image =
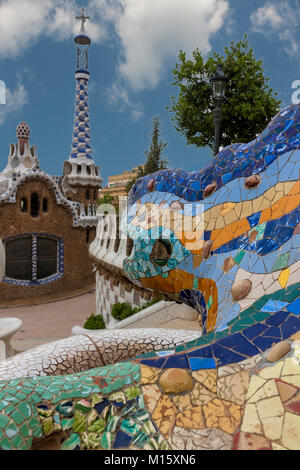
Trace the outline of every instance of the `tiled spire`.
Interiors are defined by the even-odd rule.
[[[90,37],[86,34],[84,25],[85,21],[90,18],[84,15],[84,9],[82,9],[82,14],[75,19],[81,19],[81,28],[79,34],[75,36],[74,40],[76,45],[76,70],[75,74],[76,84],[76,90],[75,113],[73,134],[71,150],[69,160],[64,163],[64,175],[68,177],[68,181],[71,185],[76,184],[91,185],[101,187],[102,179],[100,175],[98,167],[95,167],[92,151],[90,133],[90,124],[88,98],[88,84],[90,75],[88,69],[88,49],[91,43]]]

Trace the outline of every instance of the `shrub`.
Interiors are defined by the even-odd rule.
[[[87,319],[84,324],[84,328],[89,329],[95,330],[98,329],[105,329],[106,327],[105,323],[102,316],[100,315],[95,315],[92,313]]]
[[[132,315],[139,312],[160,301],[161,299],[162,298],[158,298],[149,301],[142,305],[142,307],[136,307],[132,308],[128,303],[121,303],[119,302],[113,305],[111,312],[111,315],[116,319],[120,321],[131,316]]]

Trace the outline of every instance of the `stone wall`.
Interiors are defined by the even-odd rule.
[[[63,240],[63,275],[56,280],[40,285],[23,286],[19,284],[15,285],[4,281],[0,285],[0,304],[5,305],[21,303],[25,301],[35,302],[49,299],[60,298],[76,290],[91,287],[94,283],[93,265],[88,253],[87,229],[89,242],[94,239],[96,229],[92,227],[80,227],[74,228],[72,215],[68,207],[57,204],[54,192],[46,181],[35,180],[28,180],[18,188],[16,196],[16,203],[0,203],[0,235],[4,243],[7,238],[19,235],[32,233],[53,235]],[[44,197],[48,202],[47,212],[43,212],[41,205],[38,217],[30,217],[30,195],[35,192],[38,194],[41,202]],[[20,210],[21,199],[27,197],[28,207],[26,213]]]

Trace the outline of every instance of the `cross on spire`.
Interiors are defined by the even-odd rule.
[[[76,16],[76,19],[80,19],[81,21],[81,31],[84,31],[84,24],[86,21],[87,20],[91,18],[89,16],[85,16],[84,11],[86,9],[82,8],[81,11],[81,16]]]

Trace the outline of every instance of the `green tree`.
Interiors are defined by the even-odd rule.
[[[163,142],[160,136],[160,116],[155,116],[152,120],[152,126],[151,141],[149,149],[145,151],[146,159],[146,163],[138,169],[138,176],[130,181],[126,184],[126,189],[128,193],[129,191],[137,179],[148,174],[153,173],[159,170],[163,169],[167,167],[168,161],[161,159],[163,151],[168,144],[167,142]]]
[[[275,99],[276,94],[269,86],[269,79],[264,75],[263,62],[256,59],[245,34],[243,39],[237,42],[231,42],[229,47],[224,48],[224,58],[215,52],[205,61],[199,49],[193,50],[192,59],[186,59],[186,53],[179,51],[179,61],[173,71],[174,80],[173,85],[179,87],[178,97],[171,96],[172,104],[166,108],[173,114],[172,119],[178,132],[185,137],[188,145],[207,146],[214,148],[214,127],[213,114],[214,106],[210,78],[215,75],[218,63],[223,64],[223,70],[229,79],[226,88],[226,97],[222,105],[223,116],[221,145],[226,146],[230,144],[239,142],[244,143],[250,141],[262,132],[272,117],[278,112],[281,101]]]

